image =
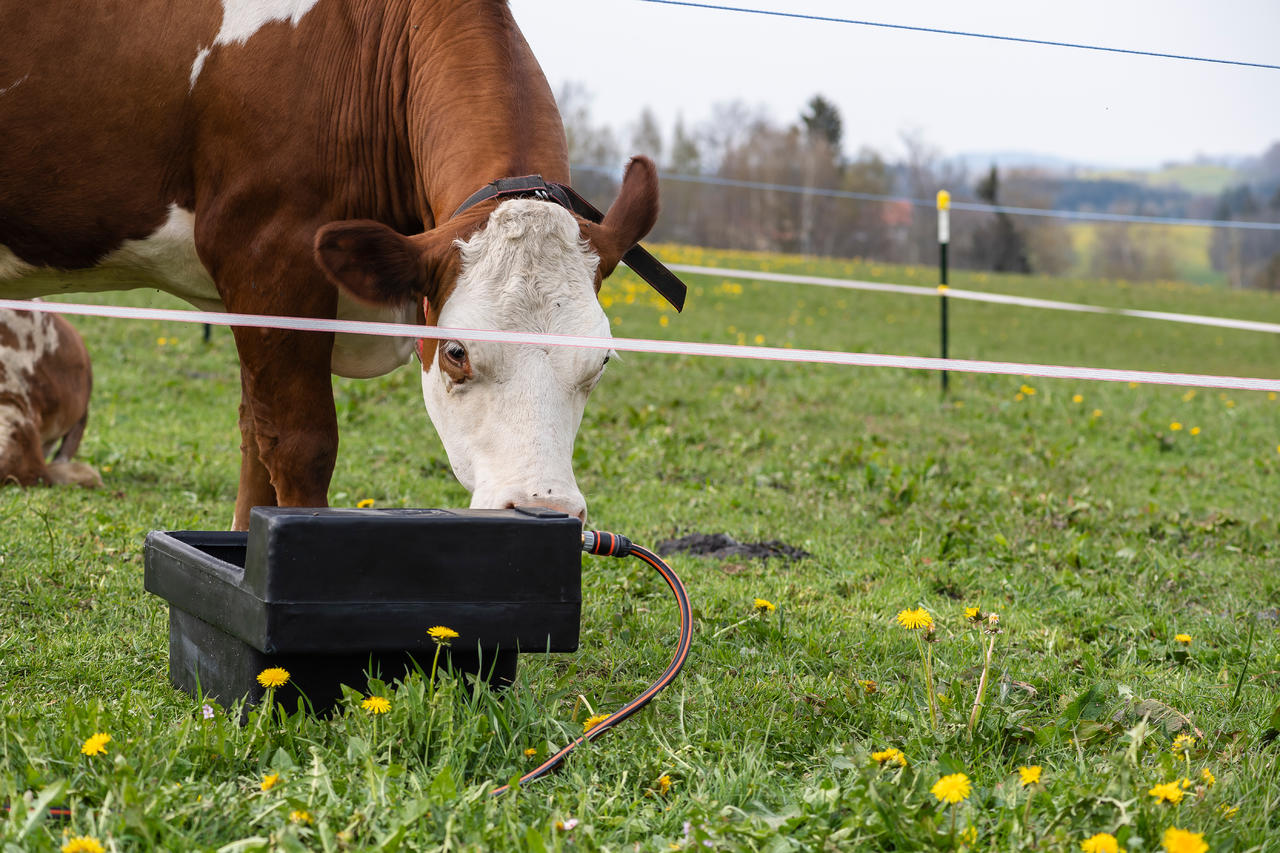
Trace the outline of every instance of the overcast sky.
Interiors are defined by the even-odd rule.
[[[691,126],[708,120],[713,103],[738,100],[763,108],[780,122],[793,122],[811,96],[819,92],[840,107],[848,152],[867,144],[894,158],[902,153],[901,132],[915,130],[947,157],[967,152],[1032,151],[1086,163],[1140,167],[1209,155],[1255,155],[1280,137],[1280,71],[1104,53],[653,4],[636,0],[509,0],[514,13],[554,89],[578,81],[591,93],[593,117],[623,131],[645,106],[651,107],[668,133],[678,114]],[[728,5],[1276,64],[1280,64],[1280,0],[989,0],[729,0]]]

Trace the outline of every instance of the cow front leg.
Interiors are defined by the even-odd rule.
[[[235,334],[241,361],[242,397],[241,409],[242,465],[233,528],[247,529],[250,508],[259,505],[327,507],[327,494],[337,455],[338,431],[330,375],[332,335],[327,334],[237,327]]]
[[[259,454],[253,418],[249,401],[249,395],[242,379],[242,397],[239,409],[239,426],[242,438],[241,446],[242,460],[238,491],[232,526],[232,530],[248,530],[250,508],[256,506],[276,506],[278,502],[275,490],[271,483],[269,474]]]

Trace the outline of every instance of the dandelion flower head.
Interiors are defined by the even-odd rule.
[[[753,609],[758,612],[765,613],[770,613],[776,611],[776,606],[771,602],[762,598],[754,598]]]
[[[99,732],[92,735],[84,742],[81,748],[81,753],[88,756],[102,755],[106,753],[106,744],[112,740],[111,735]]]
[[[610,714],[599,714],[588,717],[584,722],[584,732],[588,732],[609,718]]]
[[[289,681],[290,673],[285,669],[278,667],[274,667],[262,670],[257,676],[257,680],[261,686],[268,688],[277,688],[283,686]]]
[[[444,626],[434,626],[427,631],[430,638],[438,644],[448,645],[451,640],[461,636],[454,630]]]
[[[260,784],[260,790],[265,792],[270,790],[278,784],[281,778],[278,773],[265,774]]]
[[[866,694],[875,694],[878,690],[878,684],[876,681],[868,679],[863,679],[858,682]]]
[[[63,853],[104,853],[104,848],[97,838],[90,836],[77,836],[68,839],[64,845],[60,848]]]
[[[1165,831],[1162,841],[1167,853],[1207,853],[1209,846],[1204,840],[1203,833],[1194,833],[1188,830],[1171,827]]]
[[[357,508],[370,508],[374,506],[375,502],[374,498],[364,498],[357,502]]]
[[[1180,802],[1184,795],[1184,790],[1176,780],[1171,782],[1160,784],[1155,786],[1149,790],[1149,795],[1155,798],[1160,803],[1166,802],[1176,804]]]
[[[971,607],[966,607],[964,613],[967,620],[973,623],[979,622],[983,618],[979,606],[973,606]]]
[[[930,789],[931,793],[939,800],[946,803],[955,804],[967,799],[971,791],[971,782],[965,773],[957,773],[941,777]]]
[[[531,747],[524,750],[523,754],[527,757],[532,757],[536,755],[538,751],[536,748]]]
[[[375,715],[384,714],[390,710],[391,704],[385,697],[379,696],[371,696],[362,701],[361,707],[371,714]]]
[[[670,791],[672,785],[671,777],[667,774],[662,774],[657,781],[658,794],[665,795]]]
[[[871,753],[871,758],[880,765],[891,764],[896,764],[901,767],[907,766],[907,760],[904,753],[899,749],[891,747],[885,750]]]
[[[1212,772],[1207,768],[1202,768],[1201,775],[1203,781],[1206,787],[1212,787],[1216,782],[1216,778]]]
[[[925,608],[921,607],[913,610],[904,610],[899,613],[897,617],[898,623],[904,628],[908,630],[915,630],[933,627],[933,620],[931,616]]]
[[[1117,839],[1112,835],[1108,833],[1099,833],[1081,842],[1081,850],[1085,853],[1119,853],[1119,849]]]
[[[1193,639],[1191,635],[1183,633],[1175,634],[1174,640],[1183,645],[1189,645],[1192,643]]]
[[[293,823],[302,823],[311,824],[313,819],[309,812],[302,810],[292,810],[289,815],[289,820]]]
[[[1036,784],[1040,782],[1042,767],[1037,764],[1032,766],[1023,766],[1018,768],[1018,772],[1020,777],[1020,784],[1024,787]]]
[[[1187,734],[1179,734],[1174,739],[1171,746],[1171,752],[1176,755],[1181,756],[1186,756],[1197,740],[1192,736]]]

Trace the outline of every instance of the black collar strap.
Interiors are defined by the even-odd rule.
[[[453,214],[452,218],[478,203],[493,198],[511,198],[530,197],[557,203],[581,217],[597,224],[603,220],[603,214],[567,185],[546,181],[539,175],[497,179],[471,195]],[[678,311],[682,311],[687,294],[687,286],[673,273],[639,244],[623,255],[623,262],[662,296]]]

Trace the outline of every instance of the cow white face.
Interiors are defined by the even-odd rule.
[[[443,340],[425,349],[422,381],[425,404],[460,482],[472,493],[473,508],[501,508],[524,504],[548,506],[585,519],[586,505],[572,471],[572,450],[588,396],[602,376],[608,356],[608,349],[546,347]],[[565,209],[544,201],[516,200],[503,203],[490,217],[487,226],[460,247],[461,267],[455,288],[438,314],[437,327],[609,337],[609,321],[596,299],[594,283],[599,258],[581,234],[578,221]]]
[[[551,202],[523,199],[505,201],[488,213],[479,205],[423,234],[407,237],[373,221],[334,222],[320,228],[315,239],[316,262],[332,281],[357,299],[370,303],[405,305],[425,298],[430,306],[427,321],[445,329],[481,329],[599,337],[609,337],[609,324],[595,293],[625,253],[650,231],[658,213],[657,169],[649,159],[637,156],[628,166],[619,195],[599,224],[587,222]],[[472,507],[501,508],[523,504],[548,506],[585,518],[585,503],[571,470],[573,445],[588,396],[601,377],[608,354],[606,349],[491,344],[446,339],[426,348],[422,378],[425,403],[458,478],[473,494]]]

